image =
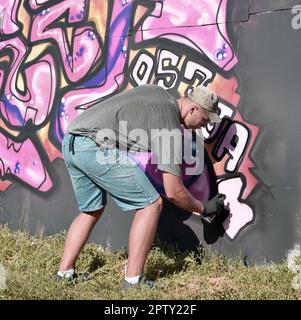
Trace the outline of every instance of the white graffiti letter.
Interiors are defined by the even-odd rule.
[[[175,70],[180,58],[175,54],[167,50],[162,50],[159,55],[158,66],[158,76],[159,80],[158,80],[157,84],[165,89],[170,89],[174,87],[176,83],[178,78],[178,74]]]
[[[226,198],[224,202],[226,207],[229,209],[230,213],[228,217],[223,224],[225,230],[228,236],[233,239],[240,230],[249,222],[253,219],[253,212],[251,207],[244,203],[240,202],[239,196],[242,192],[243,185],[242,178],[238,177],[233,178],[221,181],[218,185],[219,192],[225,194]]]
[[[184,78],[190,81],[194,79],[195,77],[200,78],[200,83],[199,83],[196,85],[203,84],[207,81],[211,79],[212,79],[213,74],[211,71],[204,67],[194,62],[190,61],[188,61],[188,62],[185,69]]]
[[[227,163],[226,170],[232,172],[236,171],[239,164],[245,151],[249,136],[248,130],[243,125],[239,123],[233,122],[228,129],[226,134],[219,145],[215,147],[214,154],[218,160],[221,160],[226,154],[230,154],[230,159]]]
[[[151,76],[154,63],[152,57],[145,53],[142,53],[139,57],[133,69],[132,77],[138,86],[149,83],[151,79]]]

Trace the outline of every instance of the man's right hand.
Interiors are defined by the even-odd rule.
[[[202,214],[205,216],[211,216],[214,214],[218,216],[222,214],[224,206],[224,199],[227,197],[223,194],[218,194],[204,204],[204,210]]]

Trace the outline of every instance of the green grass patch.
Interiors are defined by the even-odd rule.
[[[77,266],[78,272],[90,271],[93,275],[93,280],[74,284],[52,281],[52,275],[56,272],[62,254],[65,237],[65,233],[41,238],[34,237],[22,232],[13,232],[6,226],[0,225],[0,264],[5,268],[6,280],[6,288],[0,288],[0,299],[51,299],[107,299],[111,300],[120,299],[238,299],[301,299],[301,290],[292,289],[292,281],[296,274],[290,271],[285,262],[271,266],[251,267],[245,267],[241,259],[230,259],[206,249],[195,252],[182,252],[166,244],[156,242],[147,260],[145,272],[148,277],[157,281],[158,288],[151,290],[142,288],[138,289],[123,290],[122,286],[123,272],[127,257],[125,250],[108,251],[95,244],[86,245],[80,256]]]

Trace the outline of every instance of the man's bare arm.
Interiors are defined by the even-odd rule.
[[[204,210],[204,207],[202,202],[194,198],[184,185],[181,178],[172,174],[166,172],[162,172],[163,178],[163,182],[166,195],[170,201],[180,208],[190,212],[202,214]]]

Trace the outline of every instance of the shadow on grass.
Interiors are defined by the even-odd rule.
[[[164,277],[178,273],[184,272],[188,267],[190,263],[197,264],[201,264],[203,255],[204,249],[200,243],[194,250],[183,250],[176,244],[172,244],[167,242],[161,241],[158,237],[154,244],[154,246],[148,258],[146,266],[146,273],[149,278],[154,280],[160,277]]]
[[[148,276],[154,278],[159,277],[163,277],[170,274],[179,273],[186,270],[189,263],[201,264],[205,251],[208,246],[217,242],[225,233],[222,224],[229,214],[227,210],[224,210],[224,213],[211,224],[204,223],[201,221],[198,222],[202,225],[202,235],[197,236],[190,226],[184,223],[186,221],[191,217],[191,213],[183,210],[177,207],[165,199],[164,200],[164,208],[159,221],[157,237],[155,244],[155,249],[153,249],[147,263],[147,270]],[[195,219],[199,218],[193,217]]]

